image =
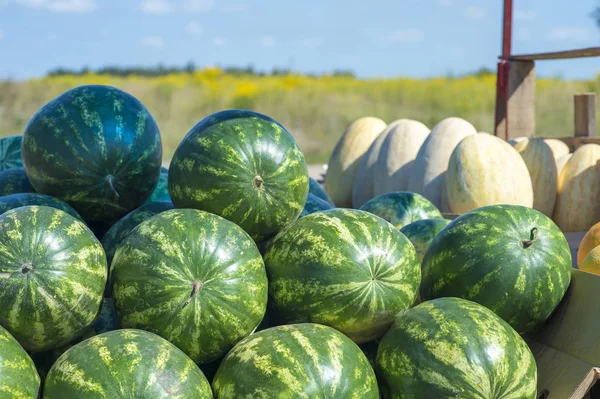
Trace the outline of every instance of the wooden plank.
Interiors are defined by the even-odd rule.
[[[534,61],[535,60],[546,60],[567,59],[578,58],[593,57],[600,56],[600,47],[593,47],[589,48],[571,50],[552,52],[517,55],[512,55],[506,58],[509,60]]]
[[[508,64],[508,74],[507,91],[508,101],[499,103],[496,118],[496,134],[500,135],[502,131],[507,133],[503,135],[507,140],[518,137],[533,137],[535,133],[535,85],[536,83],[535,66],[533,61],[510,61]]]
[[[591,137],[596,136],[596,93],[584,93],[574,95],[574,113],[575,135],[577,137]]]

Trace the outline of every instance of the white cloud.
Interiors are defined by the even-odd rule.
[[[188,34],[194,36],[200,36],[202,33],[202,27],[200,23],[196,21],[191,21],[186,25],[185,29]]]
[[[516,32],[516,37],[518,41],[524,42],[529,40],[531,35],[529,30],[525,28],[519,28]]]
[[[186,4],[185,9],[190,12],[201,13],[209,11],[212,8],[213,4],[213,0],[187,0]]]
[[[529,11],[517,10],[514,16],[516,20],[529,21],[535,20],[537,18],[537,14],[533,11]]]
[[[221,12],[228,13],[243,13],[248,12],[250,8],[248,4],[244,3],[234,3],[236,4],[231,4],[224,6],[221,10]]]
[[[300,42],[302,46],[307,47],[313,47],[311,48],[320,47],[323,43],[323,42],[322,38],[318,37],[313,37],[315,38],[306,38],[304,39]]]
[[[469,19],[479,20],[487,16],[487,11],[483,8],[476,6],[470,6],[466,8],[464,13],[466,17],[471,18]]]
[[[45,10],[60,13],[88,13],[94,11],[97,7],[96,0],[13,0],[15,4],[34,9]]]
[[[264,35],[260,40],[260,42],[261,46],[266,47],[272,47],[276,44],[276,40],[271,36],[269,35]]]
[[[165,44],[164,40],[161,37],[157,36],[147,36],[142,39],[142,44],[144,47],[148,47],[158,49],[163,48]]]
[[[226,44],[226,40],[222,37],[216,37],[212,39],[212,44],[215,46],[223,46]]]
[[[169,13],[172,11],[169,3],[165,0],[145,0],[139,5],[139,9],[143,12],[148,14],[159,15],[164,15]]]
[[[559,27],[553,29],[550,33],[550,39],[556,41],[583,41],[587,40],[590,36],[589,32],[585,28],[565,27]]]
[[[392,32],[387,35],[386,40],[392,42],[418,42],[424,40],[424,33],[420,30],[412,28],[412,29],[401,30]]]

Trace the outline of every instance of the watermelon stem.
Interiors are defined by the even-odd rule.
[[[521,244],[523,248],[527,248],[529,247],[537,240],[538,236],[538,229],[539,228],[535,227],[533,228],[532,228],[530,233],[531,237],[530,240],[525,240],[521,241]]]
[[[25,274],[33,270],[33,266],[32,263],[28,262],[28,263],[23,264],[21,268],[21,272],[24,274]]]
[[[196,281],[192,283],[192,292],[185,304],[186,306],[196,297],[203,285],[202,282]]]
[[[253,181],[254,187],[260,190],[263,188],[263,183],[264,181],[261,176],[258,175],[254,177]]]
[[[120,197],[120,196],[116,189],[114,185],[114,176],[109,174],[105,177],[105,181],[106,183],[112,191],[117,199]]]

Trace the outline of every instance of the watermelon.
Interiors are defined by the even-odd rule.
[[[11,136],[0,138],[0,172],[6,170],[22,166],[21,153],[21,147],[23,136],[19,135],[14,135],[16,136]]]
[[[536,399],[537,372],[535,360],[526,343],[514,329],[488,309],[471,301],[455,298],[440,298],[419,305],[399,315],[396,321],[380,342],[376,360],[377,375],[384,398],[394,399],[407,398],[434,398],[438,399],[481,398]]]
[[[227,355],[218,369],[213,382],[213,391],[216,399],[243,398],[265,399],[278,398],[298,398],[375,399],[379,398],[379,392],[374,372],[365,356],[354,342],[333,328],[321,325],[307,323],[274,327],[249,336],[237,344]]]
[[[168,210],[173,209],[173,204],[170,202],[153,202],[144,205],[129,213],[111,227],[102,238],[102,244],[106,253],[108,264],[110,265],[117,247],[130,232],[143,221],[161,212]]]
[[[409,240],[396,228],[382,219],[363,211],[337,208],[308,215],[292,223],[273,239],[267,250],[265,262],[269,279],[269,299],[279,321],[283,323],[313,322],[330,326],[342,332],[359,344],[380,338],[391,325],[396,314],[412,305],[416,297],[421,275],[417,254]]]
[[[161,167],[160,177],[157,185],[150,197],[146,200],[146,204],[154,202],[171,202],[170,196],[168,190],[168,169],[164,167]]]
[[[262,114],[244,110],[227,110],[209,116],[201,121],[186,135],[174,154],[169,171],[169,192],[176,208],[190,208],[202,210],[221,216],[239,225],[257,242],[273,237],[285,226],[299,217],[305,204],[309,188],[308,170],[302,152],[290,134],[276,121]]]
[[[5,399],[37,399],[40,387],[40,380],[33,361],[25,351],[7,330],[0,326],[0,398]]]
[[[415,248],[420,262],[422,262],[425,254],[431,242],[439,232],[443,230],[450,222],[449,220],[437,218],[431,219],[424,219],[416,221],[405,226],[400,230],[411,242]]]
[[[143,104],[131,95],[113,87],[87,84],[70,90],[45,105],[31,119],[25,129],[22,148],[23,163],[30,181],[37,192],[60,198],[73,206],[86,221],[114,221],[141,205],[152,193],[158,182],[162,159],[161,135],[155,121]]]
[[[528,332],[546,320],[561,300],[569,285],[572,265],[571,252],[565,236],[550,218],[531,208],[515,205],[493,205],[479,208],[458,217],[433,239],[422,262],[423,276],[421,287],[421,299],[426,300],[441,297],[459,297],[479,303],[494,311],[520,333]]]
[[[2,196],[19,193],[36,193],[28,179],[24,168],[20,167],[16,167],[9,169],[0,172],[0,196]]]
[[[0,322],[28,351],[45,351],[65,345],[83,332],[94,320],[99,310],[107,278],[106,258],[100,243],[83,223],[63,211],[45,206],[27,206],[8,211],[0,216]]]
[[[44,387],[44,399],[103,399],[107,398],[182,399],[194,398],[201,399],[212,399],[210,385],[201,371],[185,354],[163,338],[146,331],[126,329],[105,333],[88,339],[72,347],[59,358],[49,371]]]
[[[35,193],[22,193],[18,194],[13,194],[0,197],[0,214],[2,214],[13,209],[25,206],[32,206],[32,205],[49,207],[61,210],[69,214],[79,220],[83,221],[77,212],[65,202],[53,197]]]
[[[375,369],[375,363],[380,340],[374,340],[376,341],[372,341],[365,343],[364,343],[359,346],[362,351],[368,360],[371,366]]]
[[[98,240],[102,240],[104,236],[108,231],[115,223],[115,221],[108,222],[92,221],[87,221],[87,224],[90,229],[94,234]]]
[[[253,331],[264,317],[267,299],[267,278],[263,261],[254,241],[238,226],[216,215],[192,209],[176,209],[160,213],[141,223],[120,243],[113,259],[111,271],[111,280],[117,313],[124,328],[141,328],[158,334],[175,344],[197,363],[204,364],[222,357],[233,345]]]
[[[324,189],[317,181],[312,178],[309,178],[309,193],[331,204],[332,205],[334,205],[334,202]]]
[[[329,209],[333,209],[334,206],[318,197],[310,193],[309,193],[303,210],[300,216],[301,217],[317,212]]]
[[[378,216],[386,220],[399,229],[418,220],[443,217],[437,207],[422,195],[410,192],[393,192],[377,196],[366,202],[360,209]]]

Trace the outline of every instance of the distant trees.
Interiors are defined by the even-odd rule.
[[[592,11],[592,16],[595,20],[598,27],[599,29],[600,27],[600,5],[598,8],[597,7],[593,13]]]

